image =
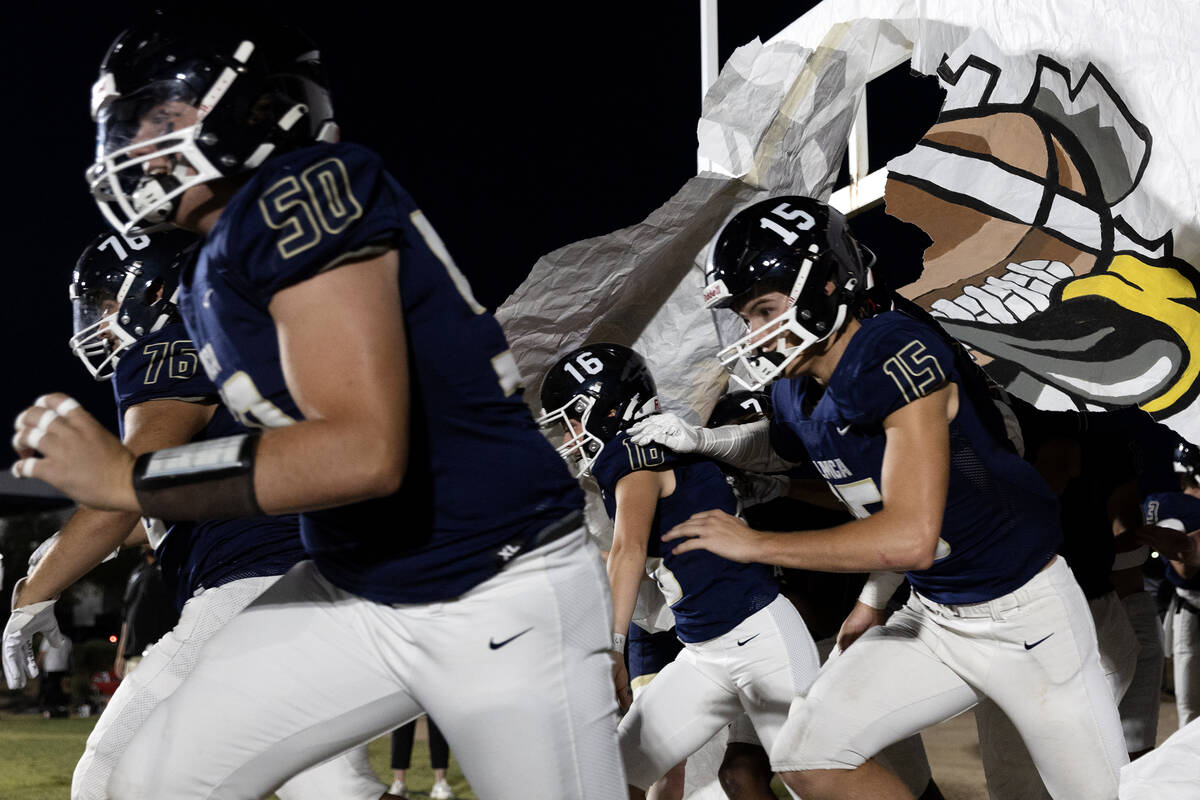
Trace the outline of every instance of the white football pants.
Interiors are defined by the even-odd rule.
[[[1052,796],[1061,800],[1113,800],[1117,795],[1117,772],[1128,760],[1116,706],[1100,665],[1093,622],[1085,598],[1061,557],[1014,592],[986,603],[952,606],[936,604],[917,594],[883,626],[871,629],[821,673],[805,698],[797,700],[771,754],[775,771],[853,769],[888,745],[973,707],[984,697],[991,697],[1015,724]]]
[[[645,790],[676,764],[689,756],[737,717],[745,712],[768,751],[785,719],[792,699],[812,682],[818,670],[817,650],[797,610],[782,594],[721,637],[699,643],[686,643],[683,651],[644,688],[620,724],[619,736],[629,784]]]
[[[1172,656],[1175,698],[1180,729],[1200,716],[1200,614],[1184,606],[1180,601],[1185,601],[1195,608],[1200,608],[1200,592],[1177,588],[1164,621],[1164,634]]]
[[[990,800],[1049,800],[1049,795],[1017,730],[995,703],[986,698],[974,710]],[[1096,628],[1101,665],[1115,702],[1119,703],[1126,692],[1136,669],[1139,644],[1124,607],[1114,591],[1088,601]]]
[[[932,777],[927,755],[920,733],[890,745],[875,755],[875,759],[896,774],[914,796],[920,797]],[[744,713],[732,722],[729,727],[728,741],[763,746],[749,719]],[[836,648],[836,636],[816,641],[817,652],[822,663],[821,672],[829,668],[829,663],[841,653]]]
[[[1195,800],[1200,784],[1200,720],[1177,730],[1161,746],[1122,768],[1120,776],[1120,800]]]
[[[476,794],[489,800],[553,797],[568,800],[625,800],[624,778],[616,741],[617,708],[611,682],[611,603],[601,560],[580,530],[514,559],[503,571],[453,601],[393,606],[371,602],[331,585],[310,562],[301,562],[213,638],[188,682],[151,715],[118,764],[110,784],[115,800],[146,798],[251,800],[264,796],[303,769],[393,729],[425,712],[437,720]]]
[[[227,623],[281,576],[265,576],[236,580],[218,587],[203,590],[185,603],[176,626],[151,647],[136,670],[123,679],[92,731],[73,775],[71,791],[71,800],[103,800],[109,796],[106,787],[114,767],[135,734],[159,703],[171,696],[188,677],[197,663],[202,646]],[[354,764],[367,756],[363,747],[361,754],[346,754],[321,766],[319,775],[306,773],[296,776],[280,794],[281,800],[325,800],[334,796],[351,800],[377,800],[386,787],[372,774],[364,775]]]

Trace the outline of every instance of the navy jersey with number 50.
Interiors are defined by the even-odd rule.
[[[300,515],[304,545],[325,577],[341,588],[380,603],[428,602],[456,597],[497,572],[509,557],[532,545],[539,531],[582,508],[582,493],[551,446],[538,431],[521,396],[515,362],[497,322],[477,301],[429,222],[372,151],[346,143],[308,147],[268,161],[230,200],[185,276],[180,308],[200,350],[200,360],[230,409],[247,424],[275,428],[303,419],[284,381],[275,327],[267,308],[276,293],[343,264],[398,250],[398,287],[407,338],[410,405],[408,465],[402,488],[386,498]],[[340,366],[333,360],[325,366],[335,377]]]
[[[895,411],[953,381],[958,387],[958,413],[950,425],[950,467],[948,491],[936,559],[931,568],[906,573],[913,588],[935,602],[950,604],[982,602],[1006,594],[1024,584],[1054,556],[1061,537],[1057,499],[1033,467],[994,440],[983,425],[957,371],[953,353],[938,333],[898,312],[887,312],[866,320],[850,340],[823,393],[815,381],[805,378],[776,381],[771,390],[775,413],[771,441],[783,457],[795,459],[807,455],[835,493],[855,516],[862,518],[881,509],[881,472],[885,443],[882,421]]]
[[[161,541],[153,542],[166,586],[178,610],[200,588],[212,588],[243,578],[283,574],[305,556],[299,537],[299,524],[296,515],[178,523],[164,522],[168,529]],[[216,388],[198,368],[196,350],[183,324],[172,323],[139,339],[120,359],[112,379],[123,436],[125,412],[131,407],[151,400],[176,400],[213,403],[218,401]],[[194,439],[205,440],[245,432],[226,410],[219,404],[205,428]]]
[[[682,457],[667,448],[636,446],[623,431],[605,445],[591,467],[599,486],[610,518],[616,518],[616,486],[623,477],[638,470],[675,471],[676,491],[658,500],[647,546],[647,573],[656,580],[675,616],[677,638],[690,643],[706,641],[722,635],[771,602],[779,593],[770,567],[760,564],[739,564],[701,549],[675,555],[676,541],[662,542],[662,534],[699,512],[718,508],[732,514],[737,512],[737,500],[719,467],[710,460]]]
[[[1156,525],[1165,520],[1175,519],[1179,521],[1187,532],[1200,530],[1200,498],[1181,492],[1153,493],[1147,497],[1144,506],[1145,521],[1147,525]],[[1200,572],[1189,578],[1183,578],[1164,556],[1166,566],[1165,577],[1172,585],[1193,591],[1200,590]]]

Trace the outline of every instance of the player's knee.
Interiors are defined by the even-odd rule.
[[[731,800],[747,800],[763,796],[762,791],[766,787],[769,797],[769,787],[772,773],[767,755],[763,748],[755,745],[734,742],[728,746],[722,763],[718,771],[718,778],[722,789]]]

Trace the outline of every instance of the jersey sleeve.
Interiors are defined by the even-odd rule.
[[[620,479],[633,472],[641,470],[661,471],[675,468],[684,464],[680,456],[673,451],[660,446],[640,446],[633,443],[626,434],[622,433],[606,444],[592,466],[592,475],[607,496],[614,497],[616,486]]]
[[[840,403],[839,412],[847,422],[862,424],[878,423],[900,408],[945,386],[955,375],[953,353],[937,333],[918,323],[897,314],[860,331],[859,335],[867,334],[866,340],[856,349],[853,340],[847,354],[853,360],[842,377],[843,390],[837,393]]]
[[[1143,503],[1143,520],[1146,525],[1156,525],[1163,516],[1162,509],[1162,502],[1163,496],[1157,492],[1146,497]]]
[[[385,170],[380,156],[355,144],[310,147],[262,180],[255,195],[246,197],[237,223],[226,233],[225,252],[238,254],[237,260],[245,265],[250,288],[265,306],[278,291],[345,263],[377,255],[398,246],[403,226],[416,207],[409,196]]]
[[[216,402],[219,395],[216,388],[199,367],[196,349],[185,328],[179,324],[172,324],[139,340],[121,357],[112,379],[120,418],[129,407],[151,400],[167,399]]]
[[[1147,525],[1158,525],[1166,527],[1174,527],[1182,532],[1192,531],[1200,529],[1200,499],[1188,495],[1182,492],[1150,493],[1144,504],[1144,520]],[[1170,521],[1176,521],[1176,525],[1164,524]]]

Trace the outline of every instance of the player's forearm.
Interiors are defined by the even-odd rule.
[[[122,621],[116,648],[116,660],[123,663],[125,659],[125,652],[128,635],[128,620]]]
[[[708,429],[701,428],[697,430],[697,452],[746,471],[766,473],[783,471],[792,466],[775,452],[770,441],[770,424],[768,420],[760,420],[755,422]]]
[[[638,590],[645,571],[646,557],[645,548],[619,544],[614,542],[606,563],[613,603],[613,632],[624,634],[628,629],[636,606]]]
[[[883,511],[866,518],[856,520],[829,529],[783,533],[761,533],[757,561],[784,567],[833,572],[902,571],[925,569],[932,564],[938,541],[937,532],[926,523],[894,520]]]
[[[120,547],[125,548],[137,547],[149,543],[149,537],[143,521],[140,517],[137,522],[122,543]]]
[[[1170,565],[1179,575],[1183,579],[1189,579],[1195,575],[1200,569],[1198,565],[1191,560],[1185,561],[1173,560],[1169,560]]]
[[[19,606],[44,601],[55,597],[100,563],[122,543],[138,521],[137,513],[102,511],[81,507],[59,532],[58,538],[30,573],[18,600]]]
[[[367,425],[343,424],[324,420],[308,420],[289,427],[268,430],[259,441],[254,470],[254,487],[258,504],[267,515],[340,506],[385,496],[395,492],[403,482],[407,465],[407,433]]]

